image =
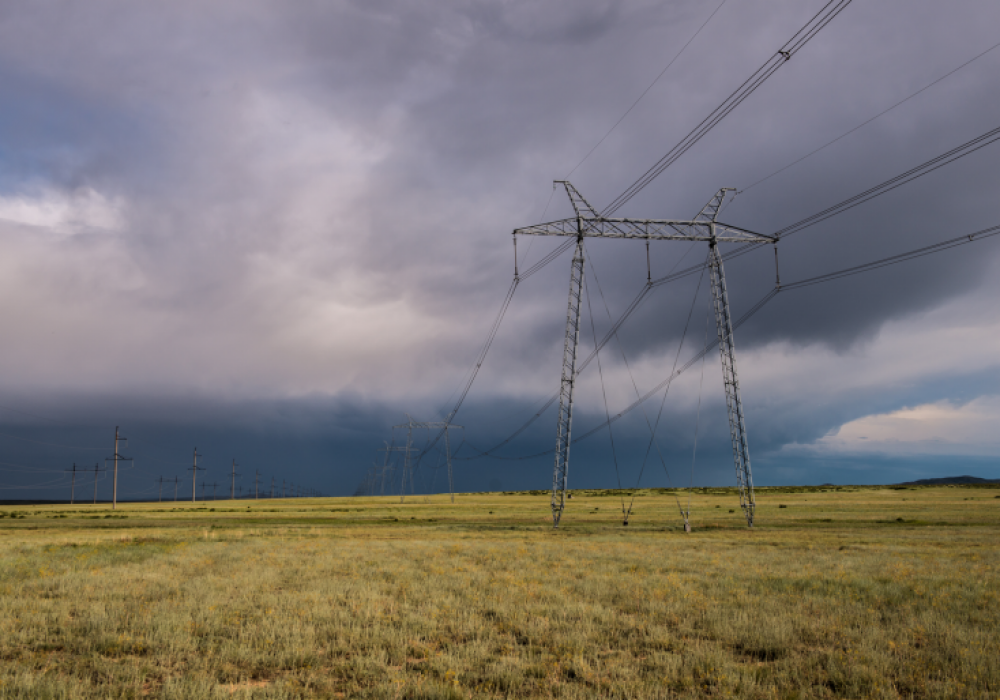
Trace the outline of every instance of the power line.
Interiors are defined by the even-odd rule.
[[[1000,127],[997,127],[886,181],[777,231],[773,235],[780,239],[796,233],[884,194],[975,152],[1000,139]]]
[[[631,112],[662,77],[714,17],[728,0],[722,1],[655,78],[616,122],[564,178],[568,180],[583,163],[592,155]]]
[[[895,255],[883,258],[859,265],[797,281],[781,287],[782,291],[799,289],[821,283],[831,281],[908,261],[995,236],[1000,234],[1000,224],[968,234],[952,238]]]
[[[601,212],[602,216],[610,216],[631,199],[682,156],[723,119],[745,100],[847,6],[851,0],[831,0],[826,5],[754,73],[681,140]]]
[[[741,189],[739,193],[745,192],[794,166],[846,137],[925,91],[959,71],[1000,46],[1000,41],[952,70],[887,108],[844,133],[783,167]]]

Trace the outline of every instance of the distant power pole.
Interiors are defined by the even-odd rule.
[[[212,484],[213,488],[213,501],[217,500],[216,497],[217,482]]]
[[[159,493],[158,502],[162,502],[162,488],[164,480],[162,476],[159,479]]]
[[[407,441],[404,462],[404,484],[405,486],[406,471],[410,471],[411,491],[413,493],[413,468],[410,464],[409,456],[412,449],[412,432],[414,428],[433,429],[442,429],[445,440],[445,450],[449,489],[452,504],[454,501],[454,491],[452,462],[450,450],[450,444],[449,429],[462,428],[462,426],[451,424],[449,420],[434,422],[417,422],[408,416],[408,422],[394,428],[408,428]]]
[[[71,489],[71,496],[70,505],[74,505],[75,480],[75,475],[77,471],[77,466],[76,468],[75,462],[71,470],[64,470],[68,472],[72,472]]]
[[[195,448],[193,455],[193,466],[189,470],[193,471],[192,478],[192,502],[196,502],[196,490],[197,486],[196,477],[199,470],[197,463],[198,456],[204,456],[197,453],[197,448]],[[204,471],[203,467],[200,471]]]
[[[175,503],[177,500],[178,486],[179,480],[177,476],[175,476]]]
[[[238,475],[235,471],[236,466],[238,466],[233,458],[232,463],[232,472],[231,477],[232,475],[231,490],[231,500],[235,499],[235,477]]]
[[[93,503],[96,504],[97,485],[98,473],[100,471],[106,471],[106,469],[104,470],[99,469],[99,463],[96,463],[94,469],[95,476],[94,479],[94,488]]]
[[[282,485],[282,498],[285,498],[286,490],[285,481],[283,478]]]
[[[203,502],[205,499],[205,487],[206,485],[203,479],[201,486],[202,486],[202,490]]]
[[[116,425],[115,436],[115,446],[113,456],[105,459],[105,461],[114,460],[113,497],[113,510],[116,509],[117,501],[117,486],[118,464],[119,460],[126,461],[134,461],[130,458],[119,455],[119,441],[127,447],[127,439],[119,435],[119,427]]]
[[[259,470],[255,470],[255,479],[254,483],[255,489],[255,499],[259,498],[258,486],[259,482]]]
[[[270,498],[273,499],[274,497],[275,478],[273,476],[272,478],[270,492]]]

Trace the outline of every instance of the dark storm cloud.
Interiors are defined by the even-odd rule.
[[[0,310],[6,322],[0,385],[27,401],[33,396],[75,407],[110,395],[143,425],[172,422],[281,436],[290,429],[280,420],[255,421],[240,403],[297,402],[297,420],[310,425],[358,424],[333,440],[343,455],[371,454],[393,413],[443,414],[479,347],[512,274],[511,229],[570,214],[563,192],[549,198],[552,180],[566,176],[716,8],[717,3],[592,1],[581,3],[480,2],[186,3],[141,7],[114,2],[8,5],[0,18],[0,80],[9,106],[0,117],[0,233],[7,267]],[[995,96],[999,49],[817,155],[759,184],[754,183],[922,87],[994,43],[1000,8],[981,2],[853,3],[723,123],[618,213],[632,216],[691,217],[722,186],[745,188],[722,218],[767,234],[895,175],[999,124]],[[791,441],[804,444],[859,416],[959,395],[963,376],[994,377],[996,367],[941,351],[939,366],[920,365],[920,373],[818,398],[794,387],[824,371],[820,357],[883,352],[899,323],[950,305],[970,324],[997,324],[959,302],[985,294],[999,253],[989,242],[871,274],[780,296],[737,333],[748,404],[770,406],[751,419],[755,449],[774,454]],[[626,119],[573,174],[573,182],[600,209],[650,166],[818,10],[823,3],[728,3]],[[780,246],[782,279],[790,281],[892,254],[996,223],[996,145],[791,238]],[[556,386],[565,316],[567,257],[522,284],[461,419],[487,443],[519,423],[489,422],[494,404],[527,413]],[[656,290],[622,330],[621,341],[642,392],[668,374],[683,335],[682,363],[704,339],[708,283],[693,277]],[[590,241],[588,287],[595,324],[582,329],[584,353],[639,290],[647,276],[642,244]],[[765,249],[726,266],[737,317],[773,286],[773,254]],[[672,454],[686,451],[696,384],[689,375],[664,413]],[[635,398],[619,347],[614,343],[601,356],[613,390],[611,413]],[[707,438],[725,463],[727,434],[716,381],[706,384]],[[654,245],[653,276],[704,259],[702,246]],[[581,380],[581,422],[602,415],[593,365]],[[522,270],[554,247],[555,240],[520,241]],[[921,347],[938,339],[929,327],[905,339]],[[317,437],[311,460],[332,445]],[[640,436],[646,425],[639,420],[625,434]]]

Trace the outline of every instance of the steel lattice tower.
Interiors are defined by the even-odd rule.
[[[583,241],[585,237],[635,239],[648,241],[659,240],[708,241],[711,286],[716,319],[734,458],[741,503],[748,525],[752,527],[755,507],[748,446],[736,368],[734,340],[723,266],[718,247],[719,242],[750,243],[774,242],[774,238],[716,221],[730,188],[721,189],[693,220],[611,218],[600,215],[568,181],[556,181],[563,185],[575,211],[574,217],[513,230],[516,235],[572,236],[577,238],[570,274],[570,284],[557,423],[557,434],[551,503],[554,527],[558,527],[564,509],[569,467],[573,405],[585,256]]]

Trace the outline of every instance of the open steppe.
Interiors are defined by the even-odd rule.
[[[691,504],[693,533],[683,533],[674,491],[640,490],[630,525],[623,528],[617,492],[575,491],[559,531],[551,529],[547,493],[471,494],[406,497],[190,502],[121,505],[112,518],[109,505],[0,507],[0,698],[285,698],[308,697],[448,698],[870,697],[879,698],[1000,698],[1000,487],[822,487],[759,489],[757,526],[748,532],[733,490],[700,489],[675,495]]]

